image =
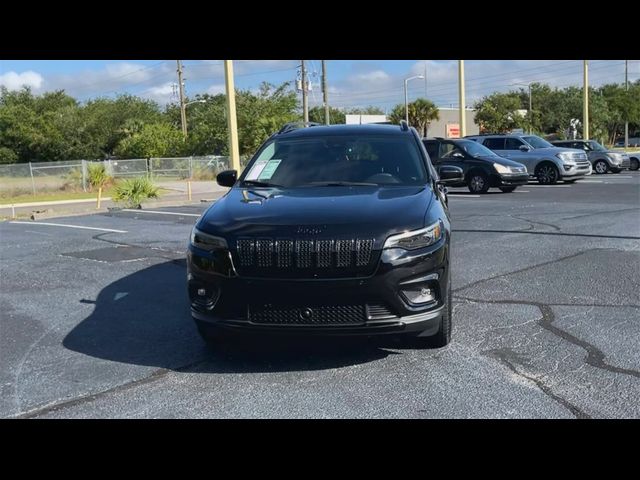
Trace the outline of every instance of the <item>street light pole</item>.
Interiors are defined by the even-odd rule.
[[[459,112],[460,134],[461,138],[466,136],[466,116],[465,93],[465,81],[464,64],[464,60],[458,60],[459,80]]]
[[[240,172],[239,147],[237,124],[234,81],[233,64],[231,60],[224,60],[225,81],[226,103],[227,121],[228,125],[229,143],[229,149],[231,160],[231,168],[239,172]]]
[[[583,76],[584,74],[583,99],[583,140],[589,140],[589,97],[588,74],[588,60],[584,60],[584,69]]]
[[[629,117],[625,118],[625,139],[624,146],[625,144],[625,149],[628,148],[629,129],[628,128],[629,124],[628,122],[628,118]],[[629,88],[628,83],[628,60],[625,60],[625,89],[628,93]],[[615,142],[615,137],[614,139],[614,144]]]
[[[417,75],[405,79],[404,82],[404,86],[405,108],[405,120],[409,125],[408,106],[408,83],[410,80],[417,79],[422,79],[426,78],[422,75]]]
[[[183,136],[183,140],[186,140],[187,135],[187,131],[186,114],[185,104],[184,83],[182,75],[183,73],[181,61],[177,59],[177,65],[178,81],[180,102],[181,122]]]

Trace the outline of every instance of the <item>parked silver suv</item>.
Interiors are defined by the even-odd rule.
[[[538,179],[540,184],[554,184],[561,179],[566,183],[571,183],[592,173],[592,166],[583,150],[556,147],[540,137],[533,135],[504,135],[480,135],[464,137],[478,142],[501,156],[525,165],[530,175]]]
[[[628,154],[624,152],[619,152],[608,150],[596,141],[592,140],[564,140],[560,141],[554,141],[553,145],[560,147],[564,147],[584,150],[587,154],[588,158],[592,164],[595,173],[600,174],[604,174],[610,171],[614,173],[618,173],[625,169],[630,168],[630,158]]]

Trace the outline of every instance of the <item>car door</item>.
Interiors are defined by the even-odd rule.
[[[516,137],[507,137],[505,140],[505,144],[503,152],[495,152],[500,155],[520,163],[524,164],[529,172],[533,172],[535,168],[536,164],[534,157],[528,150],[524,151],[520,150],[521,147],[528,146],[524,141]]]
[[[433,151],[436,158],[432,157],[433,165],[438,169],[443,165],[450,165],[456,167],[461,168],[465,175],[466,176],[468,165],[465,164],[464,159],[465,156],[463,151],[451,142],[447,141],[439,141],[436,148],[435,146],[427,147],[427,152],[431,155],[429,148]]]

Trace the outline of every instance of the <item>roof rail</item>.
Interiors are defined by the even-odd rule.
[[[406,120],[401,120],[400,122],[400,126],[402,131],[408,131],[409,129],[408,122],[407,124]]]
[[[289,122],[282,127],[278,132],[278,134],[286,133],[300,128],[319,126],[323,124],[315,122]]]

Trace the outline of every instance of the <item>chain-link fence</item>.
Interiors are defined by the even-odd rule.
[[[120,178],[129,178],[149,175],[160,187],[165,182],[173,182],[177,180],[214,181],[218,172],[230,168],[229,157],[219,156],[201,156],[195,157],[130,159],[96,161],[82,160],[58,162],[33,162],[22,164],[0,165],[0,199],[21,196],[70,191],[75,192],[85,192],[91,189],[88,164],[104,162],[107,173],[117,181]],[[245,157],[240,159],[242,169],[250,158]]]

